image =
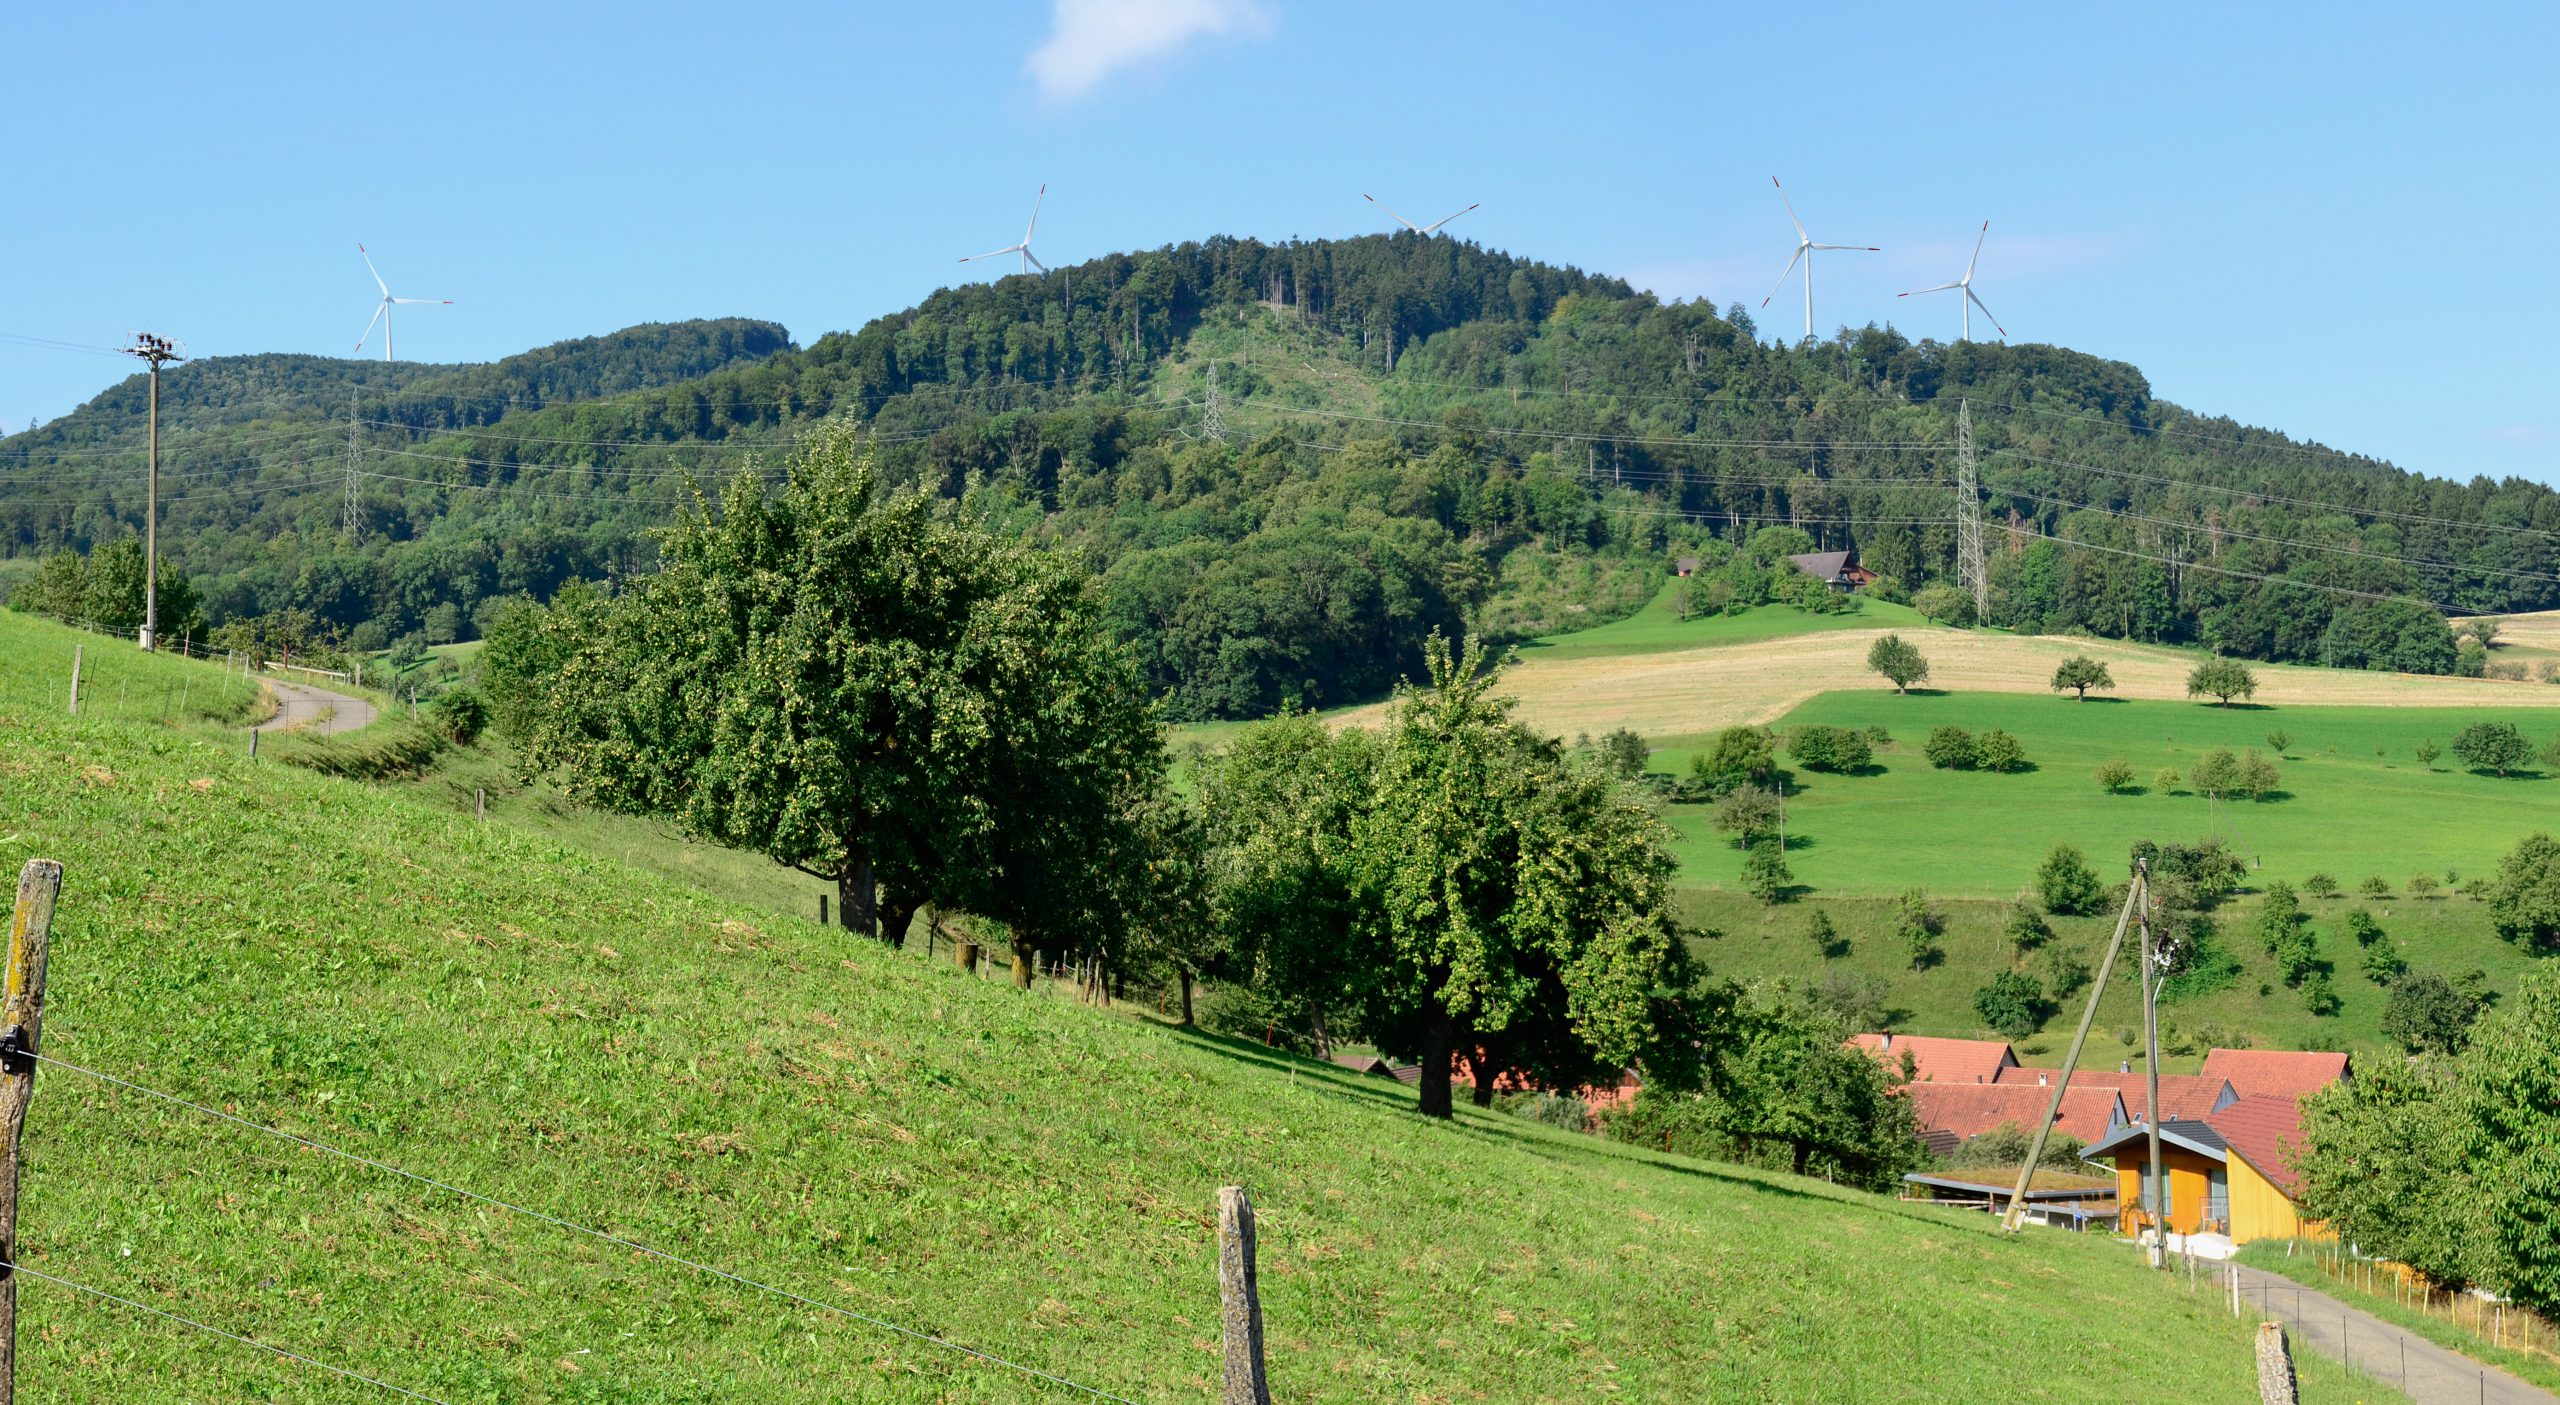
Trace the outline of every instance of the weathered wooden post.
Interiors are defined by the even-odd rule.
[[[69,714],[75,716],[79,713],[80,681],[85,646],[75,642],[75,651],[70,683],[69,706]]]
[[[1263,1355],[1263,1327],[1258,1298],[1253,1210],[1246,1190],[1239,1186],[1226,1186],[1218,1191],[1219,1268],[1224,1348],[1224,1382],[1220,1405],[1270,1405]]]
[[[822,927],[829,925],[829,895],[823,892],[818,895],[818,924]]]
[[[980,943],[966,939],[955,942],[954,953],[955,964],[963,973],[976,974],[981,954]]]
[[[40,1030],[51,922],[63,872],[60,862],[37,858],[25,864],[18,885],[7,958],[4,995],[0,995],[0,1139],[6,1142],[0,1150],[0,1405],[14,1403],[16,1320],[16,1233],[19,1205],[20,1138],[31,1095]]]

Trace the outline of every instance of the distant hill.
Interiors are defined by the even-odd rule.
[[[1913,589],[1955,577],[1954,472],[1958,402],[1972,421],[1991,532],[1992,623],[2211,647],[2244,656],[2426,672],[2456,667],[2444,613],[2560,607],[2560,495],[2532,482],[2432,479],[2158,401],[2135,367],[2052,346],[1920,342],[1872,325],[1799,347],[1765,343],[1743,309],[1658,301],[1617,280],[1448,240],[1405,235],[1277,244],[1221,238],[944,290],[910,309],[805,347],[693,345],[664,363],[590,355],[626,373],[546,376],[475,367],[375,382],[368,363],[310,361],[309,388],[285,395],[252,381],[169,414],[189,426],[163,538],[200,582],[215,616],[303,608],[340,628],[390,637],[469,614],[490,597],[645,568],[683,472],[716,477],[836,413],[871,424],[890,474],[1089,548],[1124,631],[1181,717],[1229,716],[1374,695],[1407,671],[1431,628],[1521,637],[1626,614],[1655,595],[1673,555],[1720,555],[1760,527],[1788,525]],[[139,521],[131,459],[61,458],[90,444],[130,445],[135,402],[112,394],[60,424],[1,442],[0,552],[20,555],[107,540]],[[361,385],[395,407],[359,427],[361,541],[343,537],[346,395]]]

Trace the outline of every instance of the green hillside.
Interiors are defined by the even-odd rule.
[[[779,914],[717,902],[617,862],[243,754],[226,735],[144,711],[64,720],[58,703],[75,641],[108,655],[129,699],[158,682],[235,712],[243,685],[200,665],[139,657],[19,616],[0,617],[0,857],[66,862],[45,1029],[46,1053],[1007,1357],[1134,1401],[1203,1399],[1217,1363],[1208,1208],[1217,1184],[1246,1182],[1260,1203],[1275,1398],[1299,1400],[1848,1399],[2242,1396],[2251,1382],[2246,1329],[2107,1241],[2039,1232],[2005,1242],[1983,1221],[1782,1178],[1675,1160],[1467,1110],[1449,1127],[1420,1124],[1401,1087],[928,965]],[[453,1402],[1047,1398],[1024,1377],[335,1161],[53,1068],[37,1079],[19,1252],[28,1266]],[[21,1377],[67,1399],[362,1399],[352,1384],[32,1279],[21,1286]],[[2390,1398],[2307,1360],[2308,1400]]]
[[[396,370],[300,358],[288,398],[227,360],[190,367],[202,385],[171,407],[175,473],[164,540],[220,620],[302,610],[325,631],[467,637],[493,598],[645,569],[683,473],[718,474],[834,415],[869,424],[889,471],[1029,530],[1082,545],[1106,577],[1119,629],[1183,718],[1236,717],[1371,698],[1410,672],[1432,627],[1520,639],[1631,614],[1658,590],[1671,555],[1721,558],[1755,529],[1784,524],[1913,588],[1954,577],[1957,403],[1969,408],[1989,521],[2007,526],[1989,563],[1994,624],[2202,645],[2252,657],[2441,674],[2461,663],[2441,614],[2560,606],[2560,493],[2526,481],[2438,480],[2158,401],[2136,368],[2053,346],[1918,342],[1874,326],[1803,346],[1768,343],[1740,307],[1660,303],[1615,279],[1434,237],[1277,243],[1219,238],[958,288],[794,351],[754,323],[617,359],[596,348],[552,395],[537,374]],[[0,440],[0,555],[96,545],[138,524],[131,385],[55,426]],[[357,534],[346,535],[344,400],[359,378],[390,410],[359,426]]]

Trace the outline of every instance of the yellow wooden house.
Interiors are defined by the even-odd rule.
[[[2300,1183],[2295,1161],[2300,1142],[2300,1109],[2296,1097],[2242,1097],[2200,1120],[2163,1118],[2161,1136],[2167,1227],[2176,1234],[2219,1233],[2238,1243],[2271,1238],[2327,1238],[2326,1226],[2305,1216],[2299,1204]],[[2112,1159],[2118,1176],[2120,1232],[2136,1236],[2146,1227],[2148,1163],[2147,1129],[2138,1120],[2083,1149],[2086,1160]]]

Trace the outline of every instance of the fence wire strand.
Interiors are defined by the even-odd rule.
[[[260,1350],[395,1394],[435,1405],[449,1405],[441,1399],[240,1334],[234,1333],[144,1303],[18,1263],[0,1262],[0,1266],[14,1272],[157,1317],[212,1336]]]
[[[30,1054],[37,1062],[191,1110],[202,1115],[287,1141],[296,1145],[582,1235],[740,1286],[1011,1370],[1029,1378],[1118,1405],[1139,1405],[1128,1398],[1031,1367],[956,1341],[836,1304],[820,1300],[588,1226],[465,1188],[96,1070],[39,1053]]]

